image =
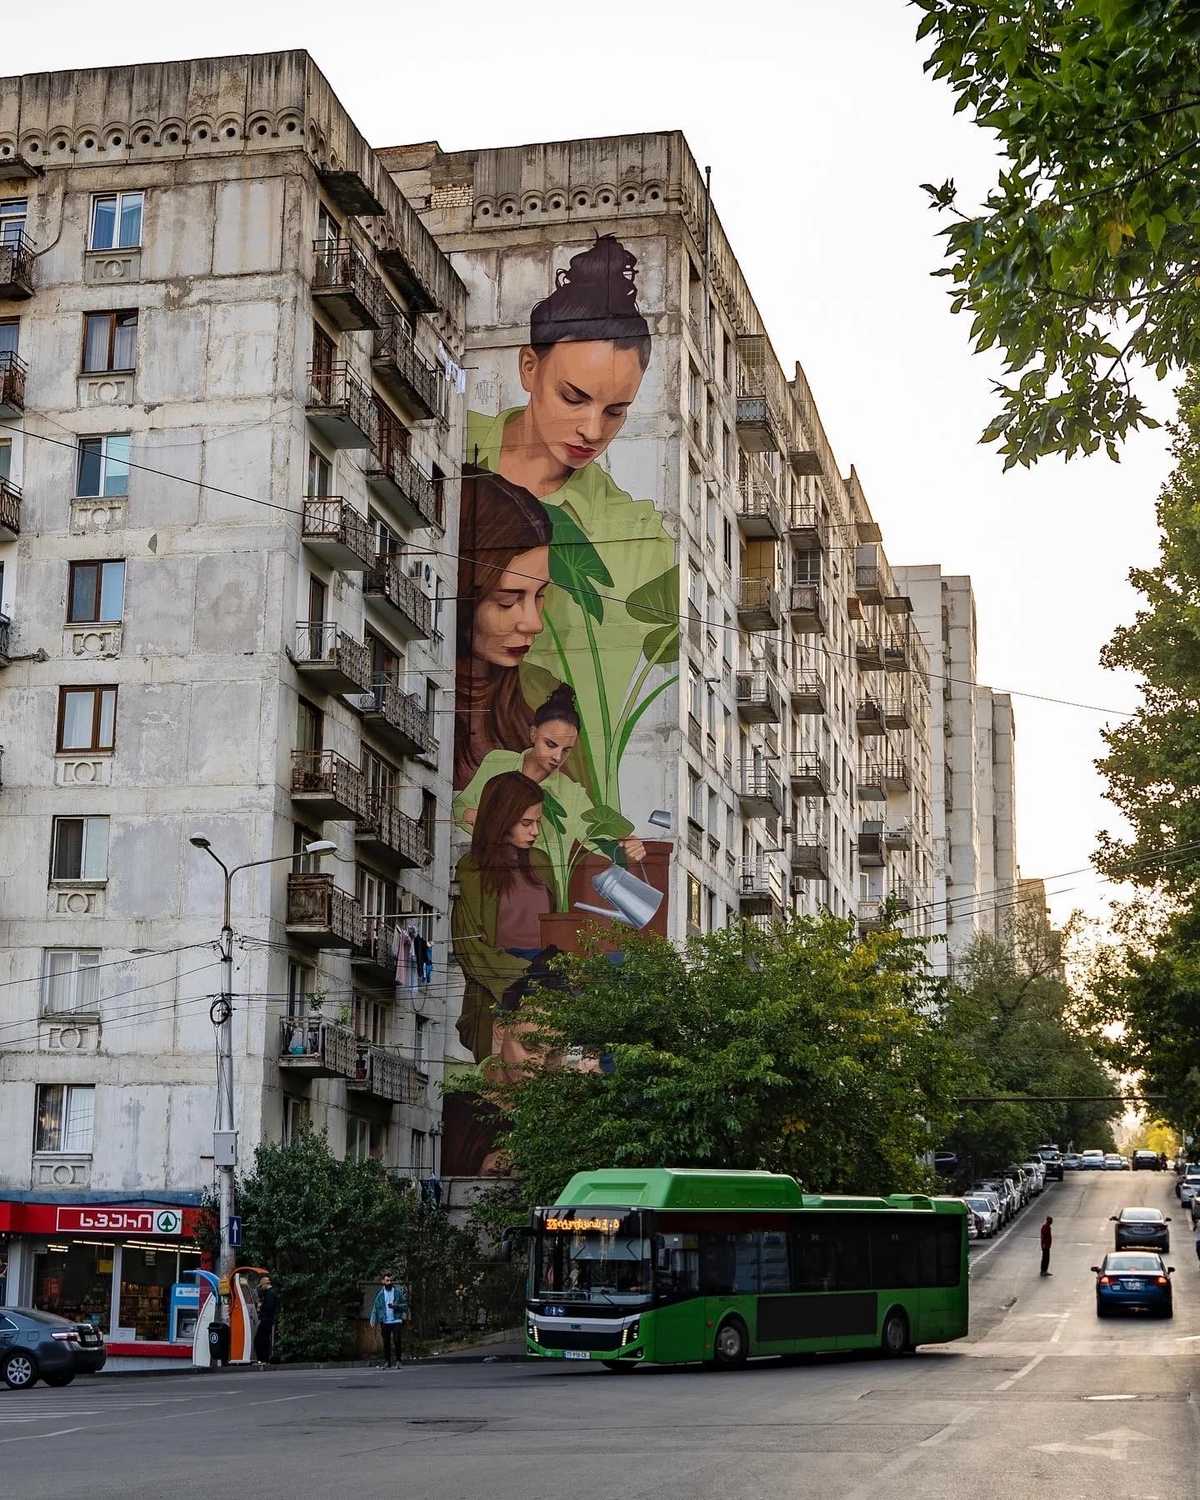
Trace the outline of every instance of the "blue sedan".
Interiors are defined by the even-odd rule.
[[[1129,1309],[1153,1312],[1166,1319],[1173,1316],[1172,1287],[1170,1277],[1175,1268],[1166,1266],[1161,1255],[1150,1252],[1114,1252],[1106,1255],[1100,1265],[1091,1268],[1096,1275],[1096,1308],[1098,1317],[1104,1317],[1117,1310]]]

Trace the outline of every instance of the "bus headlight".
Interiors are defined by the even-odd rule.
[[[636,1319],[623,1328],[621,1338],[621,1348],[636,1341],[640,1333],[640,1320]]]
[[[531,1316],[527,1318],[527,1335],[530,1340],[537,1342],[537,1326],[534,1318]]]

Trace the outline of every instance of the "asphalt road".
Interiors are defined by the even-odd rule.
[[[413,1365],[396,1372],[355,1370],[81,1379],[67,1390],[0,1391],[0,1495],[135,1500],[165,1497],[402,1497],[406,1500],[561,1500],[562,1496],[623,1500],[662,1496],[717,1500],[800,1497],[809,1500],[995,1500],[1179,1500],[1199,1493],[1200,1279],[1186,1215],[1177,1208],[1169,1174],[1092,1173],[1053,1186],[1003,1235],[974,1249],[971,1339],[894,1362],[858,1356],[825,1358],[789,1367],[765,1360],[733,1374],[644,1369],[623,1380],[597,1368],[557,1364]],[[1175,1215],[1176,1314],[1173,1321],[1095,1318],[1091,1266],[1111,1243],[1110,1213],[1133,1201],[1152,1203]],[[1038,1277],[1038,1228],[1046,1211],[1055,1217],[1054,1277]]]

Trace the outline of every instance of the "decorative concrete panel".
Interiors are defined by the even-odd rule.
[[[81,1016],[70,1020],[43,1018],[39,1025],[39,1051],[59,1053],[88,1053],[97,1051],[99,1047],[99,1026],[96,1020],[88,1016]]]
[[[91,1176],[91,1155],[35,1155],[33,1159],[33,1187],[66,1189],[88,1187]]]
[[[132,282],[141,279],[141,249],[136,249],[90,252],[85,255],[84,278],[86,282],[94,284],[108,284]]]
[[[84,916],[103,916],[105,909],[105,887],[72,883],[58,883],[51,886],[48,892],[47,912],[49,916],[76,918]]]
[[[55,784],[61,787],[68,787],[110,785],[112,756],[70,756],[56,758]]]
[[[122,629],[120,624],[69,625],[64,631],[63,653],[66,658],[103,659],[119,656],[121,647]]]
[[[123,497],[103,498],[75,498],[71,502],[70,530],[72,535],[108,534],[126,529],[127,500]]]
[[[134,398],[134,381],[133,374],[103,373],[80,376],[78,380],[78,404],[82,407],[110,406],[133,403]]]

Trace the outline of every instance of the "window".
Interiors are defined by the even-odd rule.
[[[138,191],[98,195],[93,198],[89,249],[104,250],[140,247],[142,230],[143,193]]]
[[[429,1171],[430,1164],[428,1153],[428,1136],[424,1131],[412,1130],[410,1136],[410,1163],[415,1172],[424,1175]]]
[[[416,1069],[423,1072],[427,1065],[427,1036],[429,1023],[427,1018],[417,1015],[415,1021],[413,1062]]]
[[[366,789],[369,796],[388,804],[392,803],[396,774],[395,768],[372,750],[363,746],[361,767],[366,784]]]
[[[85,314],[84,373],[125,371],[133,370],[135,366],[138,314],[136,310]]]
[[[15,354],[19,346],[19,319],[5,319],[0,321],[0,355],[7,354]]]
[[[722,522],[722,536],[723,560],[726,570],[731,570],[733,554],[732,527],[729,517],[723,517]]]
[[[314,755],[319,753],[323,748],[323,716],[320,710],[304,698],[299,698],[297,705],[297,720],[296,747],[299,751]]]
[[[107,879],[109,821],[108,817],[56,817],[53,821],[51,874],[52,880],[78,880],[103,881]]]
[[[308,1100],[285,1094],[283,1099],[281,1140],[284,1146],[294,1145],[308,1129],[309,1113]]]
[[[351,1115],[347,1121],[347,1158],[355,1161],[374,1160],[383,1160],[386,1146],[386,1126],[379,1122]]]
[[[76,562],[70,564],[67,623],[119,622],[122,618],[125,564],[123,560],[98,562]]]
[[[700,881],[695,877],[689,874],[687,878],[687,889],[688,923],[690,928],[699,932],[701,927],[702,895],[702,889]]]
[[[323,204],[318,204],[317,226],[316,239],[327,244],[334,243],[339,239],[340,231],[338,223]]]
[[[114,434],[103,436],[83,437],[79,443],[79,462],[75,493],[80,497],[99,497],[124,496],[128,494],[130,448],[130,434]]]
[[[355,1037],[360,1041],[382,1046],[386,1043],[388,1007],[379,1001],[367,998],[356,992],[353,997],[351,1023]]]
[[[437,799],[435,793],[427,789],[422,789],[422,803],[419,821],[426,849],[432,852],[435,846],[434,842],[436,833],[437,815]]]
[[[318,840],[321,836],[300,824],[295,824],[293,836],[293,855],[292,872],[298,874],[321,874],[320,855],[308,855],[304,852],[307,845]]]
[[[26,198],[0,199],[0,243],[15,243],[26,229],[28,203]]]
[[[65,687],[60,688],[57,751],[109,751],[113,750],[117,687]]]
[[[99,1012],[99,968],[100,954],[98,950],[49,949],[44,953],[42,1008],[45,1015],[67,1015],[81,1012],[93,1014]]]
[[[0,438],[0,481],[7,480],[11,477],[12,440],[7,438]]]
[[[331,373],[336,360],[336,347],[333,340],[314,322],[313,335],[313,353],[312,360],[314,384],[318,383],[323,379],[327,381]]]
[[[309,448],[308,469],[306,494],[310,497],[325,497],[330,494],[331,476],[331,466],[328,460],[315,449]]]
[[[94,1113],[94,1088],[90,1086],[38,1085],[35,1152],[90,1153],[92,1149]]]
[[[287,1018],[292,1021],[305,1019],[308,1008],[308,1001],[313,973],[311,969],[293,960],[288,961],[288,971]]]

